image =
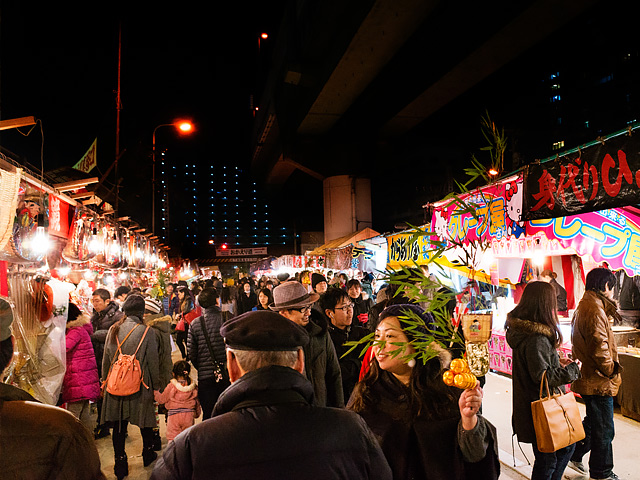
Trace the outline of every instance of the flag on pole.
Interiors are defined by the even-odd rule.
[[[72,167],[85,173],[89,173],[97,164],[96,151],[97,153],[97,137],[84,155],[79,162]]]

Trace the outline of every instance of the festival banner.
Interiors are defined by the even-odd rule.
[[[475,216],[461,208],[459,204],[452,201],[440,202],[434,209],[432,220],[432,229],[438,237],[432,240],[461,242],[466,245],[475,241],[490,242],[507,237],[521,238],[525,232],[522,217],[523,185],[521,177],[515,177],[496,184],[489,185],[466,195],[461,195],[460,199],[464,204],[473,208],[475,212]]]
[[[527,166],[525,175],[524,220],[555,218],[637,204],[640,204],[640,141],[638,137],[624,134],[617,136],[574,153],[568,154],[553,160]]]
[[[49,197],[49,219],[48,234],[64,238],[67,238],[69,231],[69,227],[70,223],[69,218],[69,209],[70,205],[55,195],[51,194]]]
[[[89,173],[97,164],[97,137],[91,145],[80,161],[72,167],[85,173]]]
[[[434,249],[429,240],[429,236],[425,235],[416,235],[413,233],[401,233],[387,237],[387,266],[392,269],[396,270],[404,266],[422,265],[428,263],[430,256],[430,251]]]
[[[631,208],[616,208],[577,215],[551,219],[533,220],[527,223],[527,234],[533,237],[540,237],[541,232],[549,240],[550,246],[556,245],[556,239],[563,247],[574,249],[579,256],[590,255],[596,263],[606,262],[612,270],[623,269],[631,276],[640,275],[640,215],[640,211],[636,211]],[[542,245],[543,250],[549,247]]]

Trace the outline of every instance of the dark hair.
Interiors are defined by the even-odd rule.
[[[346,290],[348,290],[352,287],[356,286],[360,288],[362,288],[362,286],[359,280],[355,279],[350,279],[352,280],[347,281],[345,286]]]
[[[98,296],[104,301],[108,300],[112,297],[109,291],[103,288],[100,288],[93,291],[92,296]]]
[[[334,310],[336,306],[341,299],[348,299],[349,303],[351,300],[347,292],[341,289],[337,288],[329,288],[325,293],[320,296],[319,302],[323,313],[327,310]]]
[[[206,309],[215,307],[217,305],[216,301],[218,297],[218,294],[216,289],[212,287],[207,287],[202,290],[198,295],[197,299],[201,307]]]
[[[259,296],[261,293],[266,296],[268,297],[268,301],[267,305],[269,305],[273,303],[274,302],[273,295],[271,290],[265,287],[266,288],[261,288],[258,292],[258,302],[259,300]]]
[[[191,382],[190,373],[191,368],[190,364],[184,360],[180,360],[175,362],[173,366],[172,371],[174,378],[180,377],[185,379],[190,386]]]
[[[519,303],[507,316],[507,328],[511,318],[516,318],[530,321],[547,326],[554,332],[556,349],[562,344],[563,340],[558,324],[557,309],[557,294],[554,286],[544,281],[533,281],[526,285]]]
[[[585,282],[585,290],[589,291],[590,290],[600,292],[604,292],[606,286],[611,290],[615,285],[616,281],[615,276],[609,269],[601,267],[597,267],[588,272]]]
[[[124,285],[121,286],[117,287],[115,291],[114,292],[114,297],[118,298],[117,297],[123,294],[128,294],[133,290],[129,287]]]
[[[231,295],[231,291],[229,287],[225,285],[225,286],[222,287],[220,295],[220,299],[222,304],[226,304],[231,303],[232,300]]]
[[[182,292],[184,296],[183,300],[179,303],[179,311],[182,313],[188,313],[193,307],[191,293],[187,286],[180,285],[177,289],[177,293]]]
[[[416,364],[411,371],[409,383],[405,388],[409,411],[413,419],[419,416],[429,419],[448,418],[459,416],[457,401],[461,391],[453,387],[446,386],[441,377],[443,366],[439,356],[435,356],[424,363],[420,355],[415,357]],[[379,381],[385,381],[381,378],[383,371],[374,357],[371,363],[370,368],[362,381],[357,384],[347,407],[357,412],[361,412],[368,408],[375,408],[381,402],[372,386]],[[419,306],[410,304],[389,306],[380,314],[380,322],[385,318],[392,317],[405,316],[408,309],[419,315],[428,324],[432,319],[430,314],[422,310]],[[404,327],[403,323],[400,319],[400,325],[410,341],[413,337],[413,333]]]
[[[12,359],[14,354],[14,347],[12,337],[11,335],[10,337],[0,342],[0,372],[4,370],[8,366]]]

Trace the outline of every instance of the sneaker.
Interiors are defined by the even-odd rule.
[[[614,473],[613,472],[607,477],[602,479],[598,479],[593,477],[590,477],[590,480],[620,480],[618,476]]]
[[[569,461],[568,466],[574,470],[584,475],[585,475],[589,474],[583,462],[579,461]]]

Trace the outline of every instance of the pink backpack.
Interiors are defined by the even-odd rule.
[[[148,389],[149,387],[144,383],[142,369],[136,355],[150,327],[148,325],[133,355],[126,355],[122,353],[121,347],[134,330],[141,325],[136,325],[127,335],[121,344],[116,336],[118,347],[116,353],[112,359],[111,366],[105,381],[106,387],[106,391],[110,394],[116,396],[126,396],[131,395],[139,391],[141,383]]]

